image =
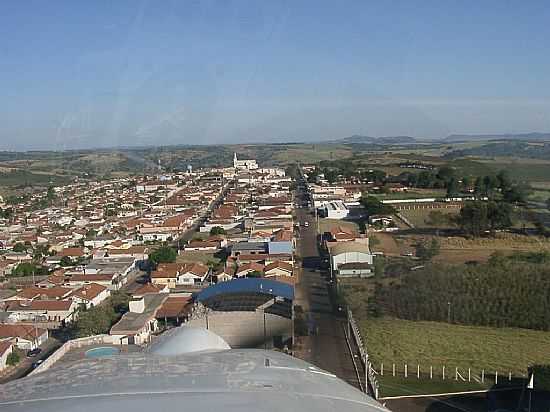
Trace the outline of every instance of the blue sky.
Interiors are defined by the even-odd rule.
[[[133,145],[324,140],[358,134],[381,136],[402,134],[433,138],[455,133],[484,133],[550,131],[550,4],[546,1],[348,1],[98,1],[16,1],[3,3],[0,22],[0,149],[57,149]]]

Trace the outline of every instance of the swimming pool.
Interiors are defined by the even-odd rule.
[[[100,357],[116,355],[120,353],[120,349],[115,347],[98,347],[89,350],[85,352],[85,356],[89,358],[100,358]]]

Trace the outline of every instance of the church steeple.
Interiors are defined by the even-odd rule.
[[[234,152],[234,160],[233,158],[234,167],[237,168],[237,163],[238,161],[236,152]]]

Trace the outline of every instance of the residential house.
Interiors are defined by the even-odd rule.
[[[179,285],[192,285],[204,282],[210,273],[210,268],[207,266],[200,263],[184,263],[182,264],[159,264],[156,271],[151,272],[151,279],[153,284],[163,284],[172,289]]]
[[[263,274],[264,270],[264,265],[254,262],[249,262],[251,263],[246,263],[241,265],[236,269],[235,273],[235,277],[239,278],[243,277],[247,277],[249,275],[254,272],[259,272],[257,273]]]
[[[71,293],[70,298],[74,301],[79,305],[87,309],[98,305],[110,296],[110,290],[106,286],[95,283],[91,283],[82,286]]]
[[[156,316],[158,311],[164,302],[168,298],[168,294],[147,294],[139,298],[133,298],[129,303],[129,311],[125,313],[122,317],[111,329],[109,333],[113,338],[113,344],[128,345],[133,344],[140,345],[144,345],[150,342],[152,334],[156,332],[159,328]]]
[[[74,320],[74,316],[77,306],[76,302],[69,300],[34,300],[32,301],[18,301],[10,302],[7,308],[7,312],[13,312],[14,316],[20,321],[47,322],[54,322],[63,325],[70,323]]]
[[[8,340],[14,343],[19,349],[28,350],[36,348],[47,341],[49,336],[47,329],[35,327],[35,326],[27,324],[0,324],[0,341]]]
[[[266,265],[264,269],[264,273],[265,277],[280,276],[292,276],[293,272],[293,266],[286,262],[276,261],[267,265]]]

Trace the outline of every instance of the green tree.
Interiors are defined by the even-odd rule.
[[[447,188],[446,197],[450,197],[451,198],[456,197],[459,193],[459,188],[458,181],[453,176],[447,183]]]
[[[426,242],[418,242],[415,249],[415,255],[422,260],[427,261],[431,260],[435,256],[439,253],[440,249],[440,245],[436,238],[432,238],[429,244]]]
[[[248,278],[258,278],[263,277],[263,273],[261,271],[255,270],[250,272],[247,275]]]
[[[225,229],[223,227],[219,226],[213,226],[210,231],[210,235],[225,235],[226,233]]]
[[[477,177],[474,183],[474,194],[475,198],[479,199],[480,198],[484,195],[483,183],[483,179],[481,177]]]
[[[438,170],[437,174],[437,178],[446,182],[448,182],[452,179],[455,179],[455,171],[452,167],[448,166],[443,166]]]
[[[87,310],[78,312],[78,317],[73,327],[74,333],[77,337],[83,337],[108,333],[112,324],[116,318],[116,314],[111,305],[105,304]]]
[[[494,202],[490,201],[486,203],[487,213],[487,217],[489,226],[488,229],[492,232],[496,231],[494,230],[509,228],[512,224],[512,218],[511,220],[512,209],[511,205],[503,202]]]
[[[486,230],[488,221],[487,214],[487,206],[481,201],[469,201],[464,204],[457,217],[457,222],[463,231],[473,236],[478,237]]]
[[[0,218],[6,219],[10,219],[12,217],[13,213],[13,208],[7,208],[1,209],[0,207]]]
[[[488,175],[483,177],[483,190],[484,194],[490,198],[494,196],[495,189],[497,189],[499,185],[498,179],[496,178],[497,177],[492,175]]]
[[[503,200],[510,203],[523,204],[527,203],[527,198],[532,190],[528,185],[520,184],[513,185],[507,190],[503,194]]]
[[[46,198],[49,202],[53,201],[56,197],[56,194],[53,186],[49,186],[47,190]]]
[[[377,198],[373,196],[363,196],[361,199],[361,203],[364,208],[369,216],[382,214],[386,215],[393,214],[397,211],[390,205],[384,204]]]
[[[462,178],[462,190],[466,192],[470,190],[472,185],[472,182],[470,177],[468,176],[466,176]]]
[[[65,267],[72,266],[73,264],[72,259],[68,256],[63,256],[60,260],[60,266]]]
[[[14,250],[12,251],[19,253],[26,252],[27,248],[26,247],[23,243],[19,242],[15,244],[12,249]]]
[[[98,232],[92,228],[88,230],[85,235],[86,239],[88,240],[92,239],[96,237]]]
[[[512,181],[510,177],[509,172],[505,170],[500,170],[502,171],[499,171],[496,177],[498,182],[498,186],[501,190],[503,192],[509,190],[512,185]]]
[[[11,276],[16,277],[32,276],[33,274],[37,276],[47,275],[48,271],[46,267],[36,265],[33,263],[27,262],[23,262],[18,264],[16,268],[12,270]]]
[[[115,291],[111,293],[110,304],[113,308],[114,312],[118,314],[123,314],[129,310],[129,305],[130,295],[122,291]]]
[[[152,252],[149,256],[150,261],[157,265],[160,263],[174,263],[177,257],[177,253],[176,250],[168,246],[161,246],[161,247]]]
[[[13,366],[17,365],[20,361],[20,357],[19,353],[15,350],[13,350],[7,357],[6,361],[7,365],[12,366]]]

